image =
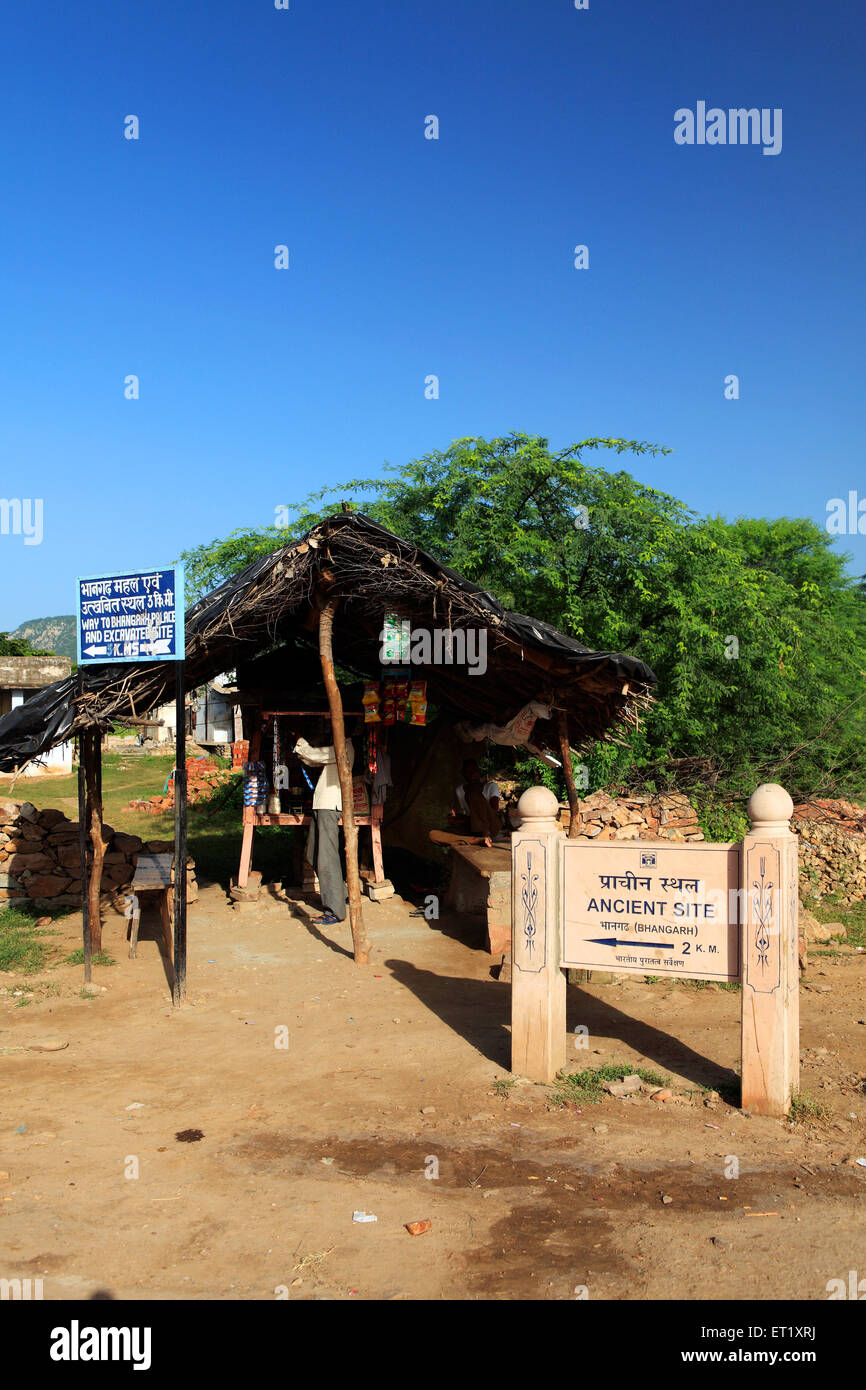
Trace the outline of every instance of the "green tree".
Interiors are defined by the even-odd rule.
[[[650,457],[667,450],[638,441],[592,438],[555,453],[543,437],[514,434],[498,440],[463,439],[374,479],[358,479],[316,495],[287,511],[286,526],[234,532],[224,540],[195,548],[184,555],[194,589],[203,591],[309,528],[334,508],[335,497],[357,498],[365,512],[495,594],[508,607],[546,620],[594,649],[630,652],[649,663],[659,677],[656,705],[630,747],[612,758],[609,750],[581,750],[595,778],[624,781],[676,769],[738,796],[775,775],[797,792],[861,790],[866,780],[864,673],[866,669],[866,594],[845,572],[846,557],[832,549],[831,538],[812,521],[701,518],[674,497],[640,483],[624,470],[608,471],[585,457],[601,453]]]
[[[26,640],[10,637],[9,632],[0,632],[0,656],[53,656],[52,652],[33,648]]]

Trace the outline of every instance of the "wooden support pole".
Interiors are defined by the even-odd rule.
[[[381,884],[385,882],[385,878],[382,849],[381,832],[383,813],[383,804],[373,804],[371,808],[370,822],[371,826],[371,842],[375,884]]]
[[[81,880],[81,897],[83,928],[84,979],[86,984],[91,982],[92,958],[92,945],[89,906],[89,882],[86,773],[85,762],[85,742],[90,731],[86,730],[78,735],[78,807]]]
[[[546,787],[532,787],[522,794],[517,807],[522,821],[512,837],[512,989],[511,1070],[537,1082],[550,1083],[566,1062],[566,976],[561,966],[561,861],[564,836],[557,820],[558,800]]]
[[[755,791],[747,804],[752,827],[741,846],[742,954],[741,1037],[742,1063],[742,1107],[752,1112],[779,1117],[788,1114],[792,1096],[799,1086],[798,842],[789,825],[794,803],[786,791],[776,784],[764,784]]]
[[[103,824],[101,789],[101,747],[102,735],[98,726],[93,725],[82,735],[81,747],[84,763],[86,802],[85,818],[86,832],[90,844],[88,891],[88,917],[92,951],[99,952],[102,948],[101,893],[104,855]]]
[[[579,832],[580,801],[574,778],[573,765],[569,735],[569,723],[567,710],[558,710],[558,726],[560,751],[570,810],[570,819],[567,838],[576,838]],[[566,972],[569,982],[575,985],[591,982],[593,971],[586,969],[571,969]]]
[[[578,835],[579,819],[579,797],[574,778],[573,765],[569,736],[568,713],[564,709],[558,711],[558,723],[559,743],[570,810],[570,822],[568,832],[568,838],[574,838]]]
[[[323,679],[329,703],[334,747],[341,790],[342,816],[344,834],[349,915],[356,964],[368,964],[370,947],[366,937],[361,901],[357,827],[354,818],[352,773],[349,766],[346,745],[342,700],[334,669],[332,642],[333,620],[339,599],[331,598],[326,601],[319,614],[319,645]]]
[[[243,831],[241,852],[237,882],[239,888],[246,888],[251,866],[255,825],[255,806],[244,806],[242,816]],[[258,716],[256,726],[251,736],[248,762],[255,762],[259,760],[262,736],[261,720]]]
[[[173,1004],[178,1007],[186,997],[187,928],[187,785],[186,758],[185,668],[183,659],[176,662],[176,698],[175,702],[176,746],[174,789],[175,815],[174,882],[174,919]]]

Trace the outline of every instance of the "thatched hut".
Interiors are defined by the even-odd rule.
[[[346,511],[327,517],[301,540],[285,544],[202,598],[186,612],[185,687],[196,687],[223,672],[240,670],[256,656],[282,647],[287,673],[299,658],[318,654],[339,761],[343,719],[333,663],[358,679],[379,679],[383,618],[396,613],[415,629],[485,634],[485,670],[474,673],[454,660],[433,661],[418,672],[428,682],[429,696],[445,719],[474,728],[504,725],[526,702],[541,701],[550,715],[535,722],[533,744],[563,760],[570,796],[575,798],[568,750],[636,724],[656,679],[645,663],[624,654],[592,651],[542,621],[509,611],[485,591],[361,513]],[[176,681],[174,662],[92,666],[50,686],[0,721],[0,770],[10,770],[75,735],[94,739],[115,721],[142,721],[148,711],[174,697]],[[350,815],[344,815],[351,916],[357,954],[363,958],[354,835]]]

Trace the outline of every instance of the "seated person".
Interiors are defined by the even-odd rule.
[[[464,782],[455,789],[459,807],[468,816],[471,834],[481,836],[486,840],[500,836],[502,829],[499,808],[500,794],[498,784],[492,781],[483,781],[477,760],[469,759],[463,762]]]

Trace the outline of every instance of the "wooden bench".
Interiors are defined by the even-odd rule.
[[[132,899],[131,927],[129,957],[136,958],[143,896],[157,895],[162,929],[160,948],[168,963],[173,963],[173,901],[174,893],[173,870],[174,854],[167,852],[154,854],[142,854],[138,856],[135,873],[129,888]]]

